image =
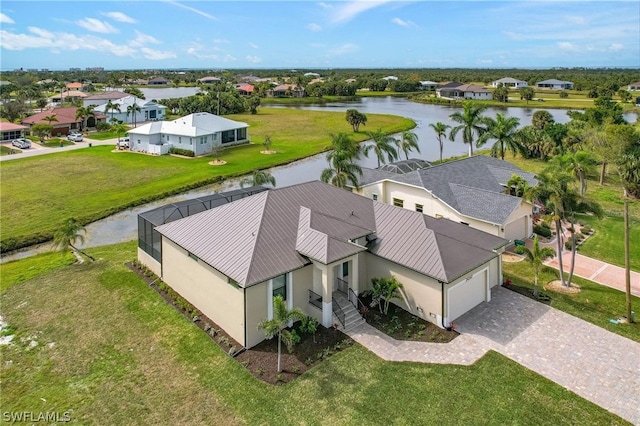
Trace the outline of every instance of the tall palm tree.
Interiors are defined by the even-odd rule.
[[[261,170],[254,170],[251,176],[243,179],[240,183],[243,188],[247,184],[251,186],[258,186],[270,184],[272,187],[276,187],[276,178],[268,172]]]
[[[439,143],[440,153],[440,161],[442,164],[443,158],[443,154],[444,144],[442,139],[446,134],[447,131],[451,126],[445,124],[445,123],[439,121],[435,123],[430,123],[429,126],[433,129],[436,134]]]
[[[266,338],[270,339],[277,335],[278,339],[278,346],[277,369],[278,373],[282,371],[281,364],[281,342],[284,342],[289,352],[292,350],[294,343],[293,335],[286,329],[290,323],[306,318],[306,314],[298,308],[288,310],[282,296],[278,295],[273,298],[273,319],[269,320],[263,320],[258,323],[258,330],[264,330]]]
[[[407,160],[408,160],[408,153],[413,150],[414,150],[420,153],[420,149],[418,141],[418,137],[417,134],[411,131],[402,131],[400,139],[394,140],[399,150],[402,150],[404,153]]]
[[[132,115],[134,128],[135,126],[136,128],[137,120],[137,113],[142,111],[139,105],[134,101],[135,102],[131,105],[127,107],[127,116]]]
[[[503,160],[507,149],[511,151],[514,156],[518,151],[522,152],[522,146],[519,141],[518,136],[519,117],[508,117],[501,113],[498,113],[495,119],[490,118],[486,118],[486,132],[480,136],[477,143],[477,147],[484,145],[488,140],[493,139],[496,141],[491,149],[491,156],[495,157],[499,157]]]
[[[114,111],[121,112],[121,110],[120,105],[109,100],[106,104],[105,107],[105,112],[107,112],[111,111],[111,120],[109,121],[113,122],[114,120]]]
[[[378,168],[383,164],[386,163],[385,158],[390,162],[391,162],[398,158],[398,152],[394,145],[394,139],[390,136],[386,134],[380,129],[374,132],[367,132],[368,136],[372,140],[371,144],[365,146],[363,151],[364,155],[368,157],[370,150],[374,152],[377,158]]]
[[[83,107],[79,107],[76,111],[75,117],[76,119],[80,118],[82,119],[81,126],[80,130],[82,131],[85,127],[87,118],[91,116],[95,117],[95,112],[93,111],[94,107],[93,105],[89,105],[91,106]]]
[[[326,157],[329,167],[323,170],[321,174],[321,180],[340,188],[346,188],[349,183],[358,189],[358,177],[362,175],[362,168],[353,161],[360,159],[361,147],[358,143],[353,141],[346,133],[340,133],[336,134],[332,134],[331,148],[327,153]]]
[[[463,142],[469,145],[469,157],[473,156],[473,150],[474,134],[479,137],[486,132],[486,119],[483,114],[487,107],[483,105],[476,105],[472,102],[468,101],[463,104],[463,110],[454,113],[450,115],[450,119],[460,124],[452,128],[449,137],[451,141],[454,141],[457,134],[461,131],[463,132]]]
[[[518,246],[516,249],[516,253],[525,255],[528,262],[531,263],[534,268],[534,287],[533,294],[537,299],[539,290],[538,285],[539,271],[544,261],[555,256],[555,251],[550,247],[540,247],[538,237],[539,236],[535,235],[532,248],[532,250],[524,246]]]
[[[67,249],[80,253],[87,257],[93,261],[96,259],[73,245],[78,241],[84,242],[84,234],[86,233],[86,229],[74,218],[69,218],[61,228],[54,233],[53,243],[54,249],[66,250]]]
[[[590,152],[584,151],[578,151],[574,153],[567,153],[563,155],[559,155],[552,158],[551,163],[556,167],[572,174],[578,179],[580,196],[584,197],[587,187],[587,175],[596,172],[597,161]]]
[[[47,121],[48,125],[51,125],[52,122],[58,122],[58,120],[56,114],[50,114],[52,115],[44,116],[43,119],[45,121]]]

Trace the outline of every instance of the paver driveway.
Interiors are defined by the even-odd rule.
[[[456,321],[458,331],[489,347],[583,397],[635,424],[640,424],[640,344],[501,287],[492,289],[492,300],[488,303],[483,303],[470,311]]]

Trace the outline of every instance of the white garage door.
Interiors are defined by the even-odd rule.
[[[448,321],[451,322],[482,302],[485,301],[487,285],[486,278],[488,273],[486,269],[477,273],[467,280],[457,284],[448,290]]]
[[[516,239],[523,240],[527,238],[526,222],[527,217],[523,216],[514,221],[506,224],[504,238],[512,241]]]

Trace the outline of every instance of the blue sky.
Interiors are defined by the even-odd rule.
[[[5,71],[20,68],[43,68],[65,70],[71,67],[102,67],[112,69],[204,68],[208,69],[259,68],[462,68],[636,67],[640,66],[640,1],[504,1],[500,2],[480,1],[203,1],[3,1],[0,5],[0,68]]]

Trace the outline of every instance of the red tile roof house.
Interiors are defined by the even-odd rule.
[[[193,199],[193,206],[198,213],[188,216],[188,208],[181,209],[180,214],[158,209],[140,215],[138,259],[159,275],[162,280],[245,347],[253,347],[266,338],[257,328],[258,321],[273,318],[273,297],[281,294],[289,308],[298,307],[327,327],[338,325],[347,329],[363,321],[352,304],[357,303],[356,295],[371,288],[371,278],[395,276],[403,285],[400,297],[392,302],[422,318],[444,328],[479,303],[490,300],[491,288],[502,283],[501,255],[507,240],[449,220],[432,218],[417,212],[381,203],[318,181],[260,192],[221,205]]]
[[[76,107],[61,107],[47,110],[28,117],[22,120],[21,123],[31,128],[34,124],[49,124],[53,127],[52,136],[58,136],[66,135],[75,131],[80,131],[82,119],[75,116],[78,108]],[[100,121],[105,120],[106,116],[102,114],[96,114],[95,120]],[[57,121],[53,121],[50,123],[43,118],[52,115],[56,117]]]
[[[272,89],[267,91],[267,96],[272,97],[302,97],[306,96],[306,92],[303,88],[294,84],[284,84],[276,86]]]
[[[24,134],[28,127],[7,122],[0,122],[0,140],[4,141],[8,141],[24,137]]]
[[[640,91],[640,81],[638,82],[632,83],[628,85],[628,91]]]
[[[252,85],[246,84],[242,84],[235,88],[239,94],[244,96],[253,94],[254,90],[254,86]]]

